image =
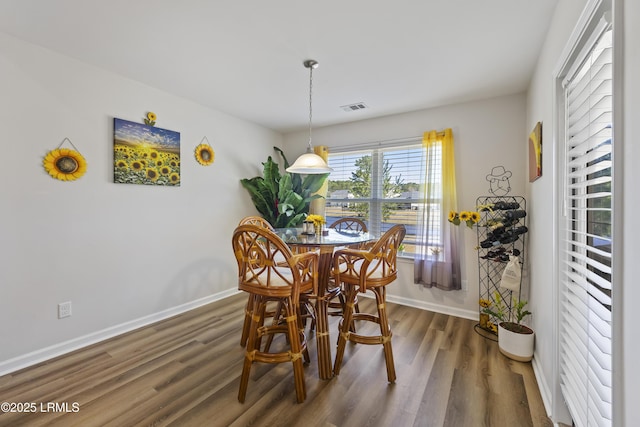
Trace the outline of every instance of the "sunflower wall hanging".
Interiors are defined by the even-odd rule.
[[[72,181],[81,177],[85,174],[87,167],[87,162],[70,140],[66,136],[59,146],[55,149],[48,152],[43,161],[43,165],[46,171],[54,178],[63,181]],[[73,148],[73,150],[60,147],[67,141]]]
[[[148,111],[147,116],[144,120],[145,125],[154,126],[157,118],[156,114],[153,112],[149,112]]]
[[[214,161],[215,155],[214,151],[207,141],[206,135],[195,149],[195,156],[198,163],[204,166],[210,166]]]

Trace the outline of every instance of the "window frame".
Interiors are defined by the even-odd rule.
[[[334,157],[362,153],[362,156],[371,155],[371,167],[370,198],[332,198],[329,190],[326,197],[327,207],[333,204],[365,203],[369,205],[366,222],[370,232],[380,235],[394,224],[409,224],[405,242],[408,248],[419,246],[420,234],[418,230],[420,226],[419,220],[422,210],[427,204],[424,186],[426,158],[425,154],[426,150],[422,142],[422,137],[415,137],[406,139],[381,143],[358,145],[347,145],[329,150],[328,161],[331,167],[331,158]],[[399,152],[417,149],[422,153],[421,159],[412,164],[421,166],[418,174],[420,181],[416,183],[420,187],[417,191],[417,198],[394,198],[384,197],[383,190],[385,153]],[[383,220],[383,207],[385,203],[409,203],[409,209],[397,209],[397,211],[406,211],[415,212],[416,216],[415,224],[407,222],[391,222]],[[413,250],[401,251],[398,256],[413,259],[419,250]],[[440,233],[435,241],[429,243],[429,247],[442,247],[442,233]],[[442,197],[435,202],[442,205]],[[440,227],[444,226],[441,219]],[[327,180],[331,181],[331,174]],[[405,170],[399,173],[404,174]],[[414,228],[415,232],[411,232]]]

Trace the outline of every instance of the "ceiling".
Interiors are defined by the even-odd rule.
[[[0,5],[0,31],[207,106],[284,133],[307,128],[309,119],[309,71],[302,66],[305,59],[316,59],[320,64],[313,74],[313,127],[353,121],[526,91],[557,0],[180,0],[1,0]],[[368,108],[347,113],[340,106],[363,102]]]

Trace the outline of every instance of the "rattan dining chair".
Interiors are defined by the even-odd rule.
[[[340,231],[367,232],[368,230],[366,223],[361,219],[354,217],[345,217],[337,219],[328,227]],[[345,300],[344,295],[344,291],[339,284],[334,284],[327,294],[332,294],[332,300],[329,304],[329,308],[333,309],[328,313],[333,316],[342,316],[344,312]],[[366,244],[359,244],[353,247],[354,248],[363,249],[370,246],[371,241]],[[354,308],[356,312],[360,312],[357,297],[354,303]],[[334,301],[337,298],[339,302]]]
[[[251,224],[261,226],[268,229],[272,231],[274,230],[273,226],[265,219],[263,217],[257,216],[249,216],[242,218],[238,225],[248,224]]]
[[[340,231],[348,231],[367,232],[368,230],[367,226],[365,222],[358,218],[352,217],[343,217],[333,222],[329,227]]]
[[[300,315],[300,305],[299,301],[301,292],[317,292],[318,281],[318,253],[312,252],[294,255],[280,237],[266,228],[250,224],[237,226],[233,234],[232,244],[238,267],[238,288],[248,293],[251,299],[250,321],[243,368],[238,396],[239,402],[244,402],[246,396],[251,368],[254,362],[271,363],[292,362],[297,401],[301,403],[306,399],[306,392],[302,358],[308,363],[309,357],[306,347],[306,341]],[[270,301],[276,301],[283,313],[275,317],[278,321],[269,326],[264,325],[266,306]],[[272,337],[277,334],[283,334],[287,340],[278,343],[279,352],[271,352],[270,339],[265,343],[261,342],[263,337]],[[275,261],[284,258],[286,265]]]
[[[251,318],[250,315],[252,309],[251,305],[253,300],[250,295],[247,302],[245,309],[245,316],[241,338],[240,342],[241,346],[245,347],[248,336]],[[239,225],[251,224],[263,227],[272,231],[275,229],[272,226],[268,221],[263,218],[259,216],[248,216],[240,219]],[[276,310],[271,310],[267,311],[266,315],[274,315]]]
[[[334,374],[339,375],[347,341],[361,344],[374,345],[383,344],[388,380],[392,384],[396,379],[391,340],[392,334],[388,321],[386,309],[386,286],[397,279],[397,251],[406,234],[406,230],[404,225],[399,224],[392,227],[368,250],[346,248],[338,251],[334,255],[334,274],[337,282],[342,284],[346,300],[344,313],[339,325],[340,332],[334,367]],[[377,314],[361,313],[354,313],[354,303],[358,293],[364,293],[370,290],[376,297]],[[380,329],[380,335],[361,335],[353,332],[356,321],[367,321],[377,323]]]

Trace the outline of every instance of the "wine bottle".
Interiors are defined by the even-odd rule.
[[[525,226],[519,226],[521,227],[516,227],[508,230],[502,234],[499,238],[499,240],[504,241],[505,239],[509,239],[514,236],[518,236],[527,232],[528,228]]]
[[[510,210],[517,209],[521,206],[516,202],[511,202],[499,201],[493,204],[493,209],[496,210]]]
[[[528,232],[528,227],[527,227],[523,225],[522,226],[516,227],[511,230],[510,231],[517,235],[519,235],[524,234]]]
[[[489,232],[496,236],[502,234],[507,228],[512,226],[513,225],[515,221],[513,220],[503,219],[499,221],[501,222],[497,222],[489,226],[488,225]]]
[[[525,217],[526,215],[526,211],[522,210],[509,210],[504,213],[504,218],[507,219],[514,220]]]
[[[501,236],[501,238],[499,242],[499,244],[506,244],[514,242],[519,239],[519,235],[507,232],[505,235]]]
[[[479,243],[482,248],[490,248],[494,246],[498,246],[501,244],[500,241],[489,238],[485,240]]]
[[[500,228],[493,232],[488,232],[487,234],[487,238],[493,240],[499,240],[506,230],[505,228]]]
[[[499,246],[503,244],[506,244],[514,242],[519,239],[519,234],[512,233],[510,229],[498,238],[489,237],[480,243],[481,248],[490,248],[495,246]]]

